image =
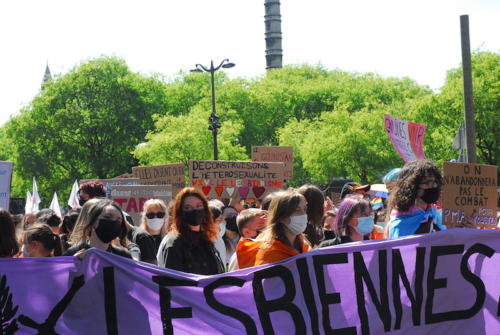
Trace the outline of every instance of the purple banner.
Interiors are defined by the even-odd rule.
[[[70,257],[26,259],[0,259],[0,327],[4,327],[4,334],[311,334],[498,334],[500,330],[500,231],[453,229],[446,231],[391,240],[383,240],[349,244],[313,251],[282,262],[215,276],[197,276],[163,269],[91,249],[82,262]]]

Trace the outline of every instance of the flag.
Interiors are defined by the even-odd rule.
[[[78,192],[79,186],[77,180],[75,180],[74,184],[73,184],[70,196],[68,200],[68,205],[72,208],[76,208],[80,207],[79,202],[78,196]]]
[[[382,207],[383,207],[383,202],[381,197],[376,197],[371,201],[372,209],[375,210],[376,210]]]
[[[39,210],[39,205],[41,201],[40,197],[39,196],[36,181],[35,177],[33,177],[33,186],[32,203],[32,207],[31,211],[34,212]]]
[[[30,192],[28,191],[27,190],[27,194],[25,206],[25,214],[32,212],[32,196]]]
[[[58,198],[56,192],[54,192],[53,198],[49,208],[55,212],[55,214],[62,218],[61,210],[58,202]]]

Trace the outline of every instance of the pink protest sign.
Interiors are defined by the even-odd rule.
[[[428,126],[399,119],[388,114],[384,114],[384,126],[387,134],[392,144],[395,149],[405,162],[413,161],[419,159],[426,159],[423,149],[424,138],[427,127]]]

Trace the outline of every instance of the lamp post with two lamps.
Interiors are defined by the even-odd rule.
[[[195,69],[192,69],[191,72],[209,72],[211,75],[211,82],[212,104],[212,112],[209,118],[209,127],[208,129],[212,131],[214,152],[214,160],[218,160],[218,154],[217,137],[218,129],[221,127],[219,123],[219,118],[216,113],[215,92],[215,88],[214,75],[216,71],[222,68],[231,68],[235,66],[235,64],[228,61],[228,59],[224,59],[218,66],[214,67],[213,61],[211,61],[209,69],[200,64],[196,64]]]

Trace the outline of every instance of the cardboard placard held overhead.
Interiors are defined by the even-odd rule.
[[[98,182],[103,184],[106,191],[106,197],[110,197],[111,196],[111,192],[114,186],[133,185],[139,185],[139,178],[114,178],[112,179],[90,179],[80,180],[80,186],[84,183],[88,182],[89,181],[93,181]]]
[[[465,216],[472,217],[479,227],[490,228],[496,228],[497,223],[496,219],[497,211],[497,166],[474,164],[444,162],[444,169],[443,204],[443,223],[449,227],[453,227],[464,220]]]
[[[164,201],[167,206],[172,198],[172,190],[170,185],[130,185],[126,186],[120,185],[115,185],[112,189],[110,198],[114,201],[126,212],[132,217],[135,225],[138,226],[141,222],[141,215],[144,203],[150,199],[160,199]]]
[[[293,179],[293,147],[289,146],[252,146],[252,161],[257,162],[283,162],[285,165],[285,169],[284,173],[285,179]]]
[[[184,164],[182,163],[178,163],[172,164],[138,167],[132,167],[132,173],[135,177],[140,179],[140,185],[172,185],[172,193],[174,197],[177,194],[179,190],[185,187]]]
[[[229,198],[238,197],[242,199],[250,198],[261,199],[268,194],[277,190],[284,188],[284,170],[285,172],[284,163],[276,162],[249,162],[227,161],[190,161],[189,164],[190,185],[200,189],[209,198]]]

